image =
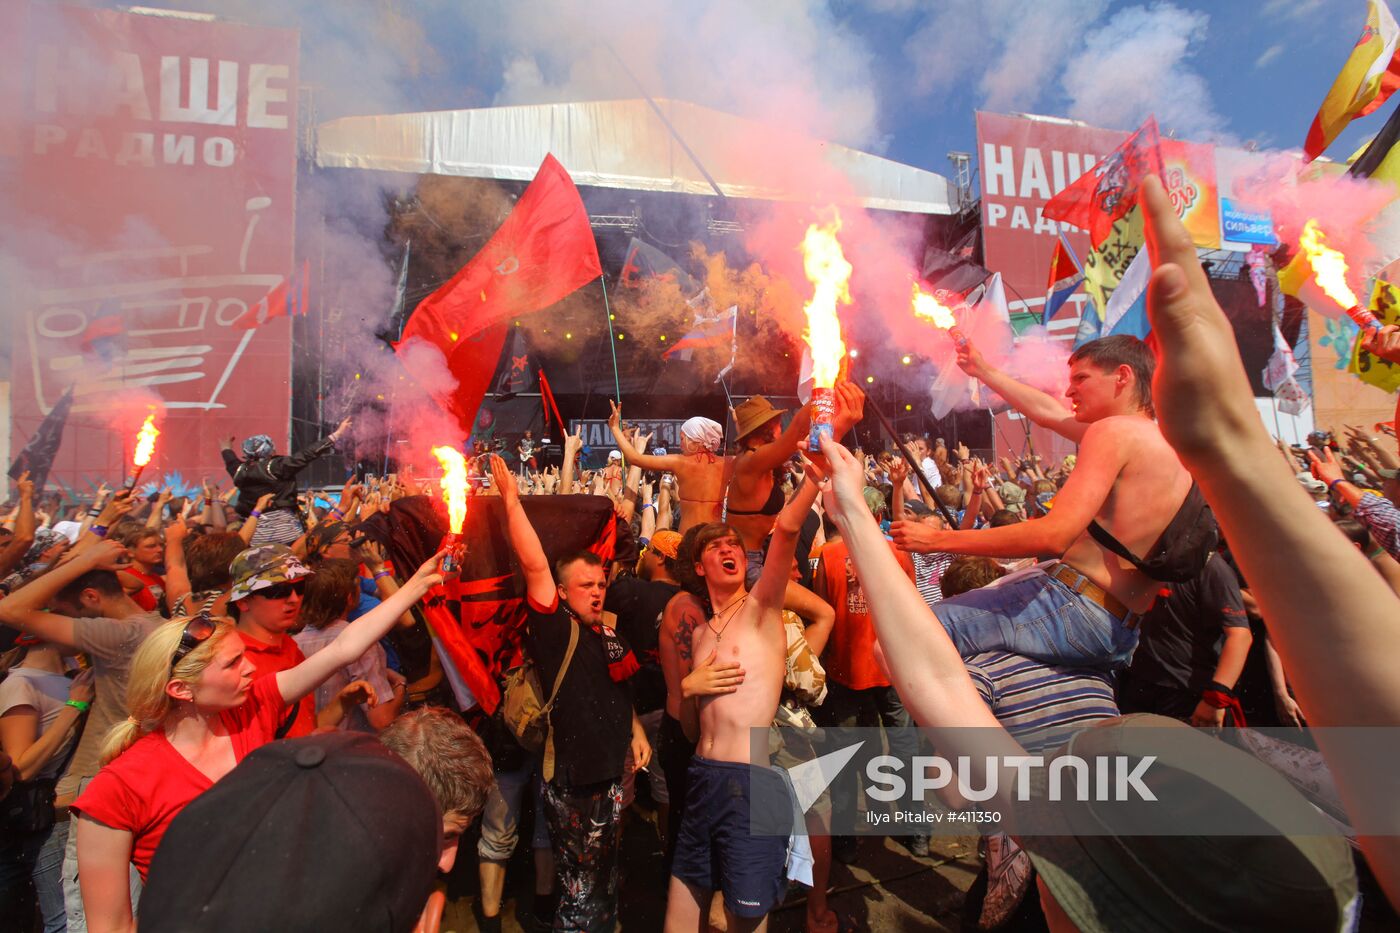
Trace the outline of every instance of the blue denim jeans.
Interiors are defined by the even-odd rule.
[[[1004,650],[1048,663],[1104,669],[1119,669],[1127,667],[1138,641],[1138,630],[1045,572],[1043,564],[1009,575],[991,585],[936,602],[932,609],[964,657],[984,651]]]

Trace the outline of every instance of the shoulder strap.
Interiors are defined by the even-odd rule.
[[[543,708],[546,712],[552,709],[553,703],[559,691],[576,649],[579,637],[579,627],[576,621],[570,618],[571,629],[569,642],[565,654],[553,683],[549,697]]]
[[[1087,529],[1090,535],[1097,543],[1136,566],[1140,567],[1143,562],[1096,521],[1092,521]]]
[[[1199,513],[1204,505],[1203,496],[1194,478],[1187,494],[1157,541],[1148,552],[1150,558],[1157,550],[1163,540],[1170,540],[1180,522],[1189,522],[1194,523],[1199,520]],[[1102,546],[1130,562],[1141,570],[1148,559],[1139,558],[1096,521],[1092,521],[1087,529],[1091,537]]]

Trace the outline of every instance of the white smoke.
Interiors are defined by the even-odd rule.
[[[1117,12],[1105,25],[1086,34],[1083,50],[1068,63],[1061,81],[1069,101],[1068,114],[1101,126],[1130,128],[1139,124],[1149,115],[1155,114],[1164,132],[1199,141],[1232,142],[1225,132],[1226,122],[1213,105],[1208,84],[1189,64],[1195,48],[1206,38],[1209,15],[1164,3],[1148,7],[1130,7]]]

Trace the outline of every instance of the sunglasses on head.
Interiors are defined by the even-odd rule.
[[[254,591],[251,595],[273,600],[284,599],[293,594],[302,595],[305,588],[305,581],[300,579],[293,581],[280,583]]]
[[[217,625],[208,614],[202,612],[193,617],[185,624],[180,640],[171,660],[171,669],[175,666],[200,644],[206,640],[215,632]]]

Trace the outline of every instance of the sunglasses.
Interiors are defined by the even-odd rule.
[[[170,665],[172,669],[184,658],[200,644],[205,641],[216,631],[217,625],[207,614],[202,612],[189,620],[184,627],[179,643],[172,657]]]
[[[295,581],[280,583],[254,591],[251,595],[273,600],[287,599],[291,594],[302,595],[306,585],[304,580],[295,580]]]

